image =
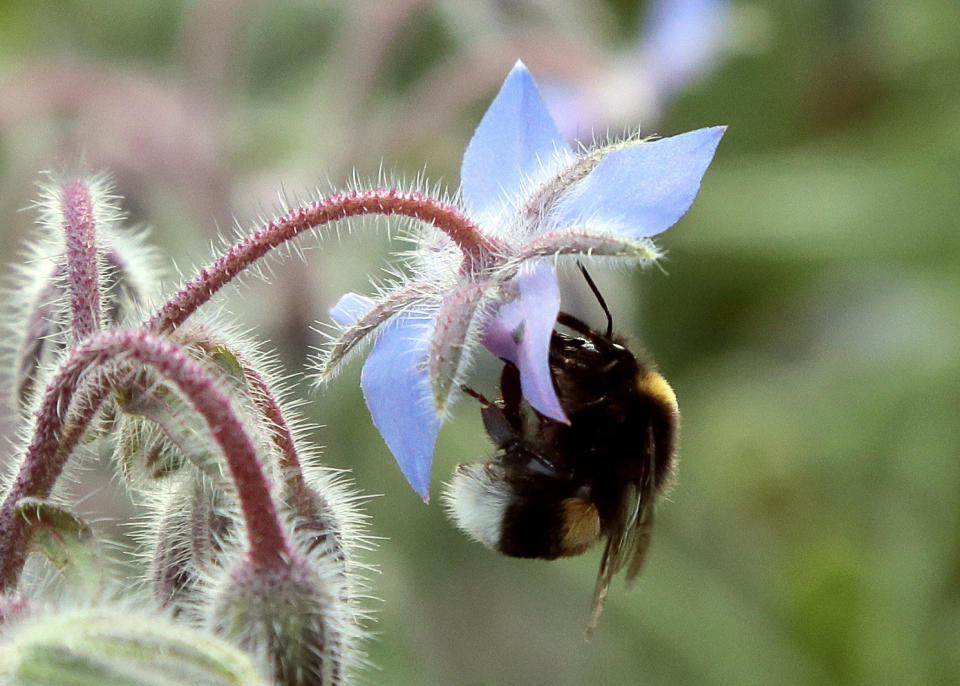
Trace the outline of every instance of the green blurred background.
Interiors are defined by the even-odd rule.
[[[456,188],[460,155],[485,107],[514,60],[522,57],[559,110],[577,101],[578,131],[672,133],[719,123],[730,127],[692,211],[658,241],[670,254],[662,272],[595,271],[620,327],[649,349],[677,390],[683,416],[680,479],[662,508],[645,574],[630,594],[617,578],[598,631],[589,645],[582,638],[600,552],[556,563],[504,559],[467,540],[446,521],[438,489],[456,463],[491,456],[474,403],[462,401],[439,439],[433,503],[425,507],[406,485],[364,411],[356,364],[322,394],[298,387],[328,464],[350,469],[363,492],[386,494],[369,502],[372,533],[386,538],[364,559],[382,570],[373,579],[378,634],[362,684],[960,684],[960,303],[960,2],[740,1],[721,6],[697,69],[676,83],[658,84],[644,55],[648,7],[630,0],[479,2],[37,2],[2,0],[0,6],[0,251],[6,276],[36,214],[27,208],[42,169],[111,169],[133,223],[149,224],[175,275],[207,262],[215,235],[274,211],[278,191],[306,198],[315,186],[376,178],[379,168],[411,182],[421,174]],[[219,302],[297,372],[322,338],[311,328],[343,290],[369,291],[367,280],[384,266],[390,244],[383,229],[359,223],[353,235],[308,251],[306,261],[275,261],[272,285],[251,279]],[[87,473],[99,493],[84,511],[128,516],[114,486],[95,484],[104,471]],[[569,279],[566,307],[600,323],[580,280]],[[493,363],[480,361],[476,385],[488,388]]]

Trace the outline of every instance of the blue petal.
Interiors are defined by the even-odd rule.
[[[424,317],[401,314],[388,323],[378,338],[366,360],[361,375],[361,384],[366,402],[374,422],[413,489],[426,501],[429,497],[429,485],[434,448],[441,422],[433,407],[426,363],[432,326],[430,320]]]
[[[638,143],[618,150],[605,157],[590,174],[567,192],[554,217],[559,227],[581,226],[618,233],[634,238],[654,236],[672,226],[690,207],[699,189],[702,178],[713,157],[726,126],[701,129],[665,139]]]
[[[569,423],[556,394],[549,364],[550,343],[560,304],[560,296],[555,268],[544,262],[540,262],[516,278],[517,297],[513,300],[501,306],[485,331],[483,344],[495,354],[515,364],[519,370],[523,395],[532,406],[541,413],[558,421]]]
[[[682,88],[690,81],[715,65],[722,50],[731,23],[729,19],[730,9],[728,0],[652,0],[647,6],[644,24],[645,29],[640,50],[649,76],[662,98]]]
[[[572,160],[572,152],[550,115],[539,93],[532,77],[522,62],[518,61],[506,78],[500,90],[479,124],[465,152],[461,169],[461,178],[463,201],[468,211],[475,216],[497,210],[525,187],[529,181],[538,186],[556,173],[564,162]]]
[[[373,307],[375,301],[370,298],[352,292],[348,292],[341,297],[336,304],[330,311],[330,315],[336,322],[342,326],[347,326],[359,318]]]

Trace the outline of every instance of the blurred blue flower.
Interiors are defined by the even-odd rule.
[[[500,247],[484,261],[466,262],[453,240],[425,225],[414,238],[418,245],[409,258],[410,275],[383,289],[374,299],[347,293],[331,311],[332,318],[342,327],[322,362],[321,377],[329,377],[359,343],[378,332],[363,368],[361,384],[372,418],[414,490],[427,500],[434,447],[443,416],[459,392],[473,351],[480,344],[519,367],[523,395],[541,414],[567,422],[554,388],[548,362],[550,337],[561,305],[555,265],[559,258],[618,258],[649,265],[660,256],[649,238],[672,226],[690,207],[725,128],[713,127],[654,141],[633,139],[575,153],[562,137],[525,66],[517,62],[467,145],[461,169],[461,206],[468,217]]]
[[[568,140],[587,138],[595,131],[619,126],[628,121],[657,121],[670,98],[707,73],[723,60],[730,47],[733,23],[729,0],[650,0],[642,15],[635,42],[619,53],[607,56],[601,73],[579,81],[555,78],[544,83],[544,95],[561,131]]]

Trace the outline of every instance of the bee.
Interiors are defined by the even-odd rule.
[[[446,490],[447,508],[456,525],[474,539],[503,554],[516,557],[554,559],[583,554],[602,538],[606,538],[586,633],[588,639],[600,617],[612,577],[625,567],[628,586],[637,579],[650,542],[655,502],[669,482],[673,472],[679,420],[678,402],[671,387],[649,362],[642,361],[613,330],[612,315],[593,281],[581,264],[583,274],[607,317],[607,331],[600,333],[570,314],[560,312],[550,341],[549,362],[557,394],[570,424],[541,415],[522,396],[518,368],[506,360],[499,381],[500,398],[493,403],[469,387],[463,390],[481,403],[481,415],[487,433],[498,450],[493,461],[460,464]]]

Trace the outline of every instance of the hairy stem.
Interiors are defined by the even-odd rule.
[[[234,350],[230,352],[236,359],[251,391],[250,395],[271,436],[271,440],[280,453],[279,467],[286,486],[295,492],[305,490],[306,484],[303,475],[299,456],[293,435],[279,402],[267,381],[246,358]],[[203,331],[204,335],[194,334],[190,341],[209,351],[221,344],[211,333]]]
[[[408,216],[434,225],[448,235],[460,248],[468,260],[484,263],[489,255],[499,251],[499,244],[485,234],[456,208],[419,193],[406,193],[391,189],[373,189],[329,196],[316,202],[291,210],[234,246],[182,288],[147,323],[149,329],[158,332],[167,331],[179,325],[231,279],[269,251],[306,230],[340,219],[371,214]]]
[[[24,496],[47,498],[70,453],[61,446],[64,438],[77,441],[97,408],[81,413],[68,413],[77,388],[83,385],[86,377],[104,371],[104,365],[121,360],[132,360],[151,367],[179,387],[204,417],[223,452],[236,488],[248,534],[248,553],[255,566],[270,567],[290,558],[290,548],[270,493],[270,487],[256,454],[255,446],[227,399],[207,372],[176,345],[149,333],[136,330],[117,330],[94,336],[75,348],[47,386],[42,404],[36,414],[35,431],[19,473],[0,510],[0,593],[14,585],[25,561],[30,532],[28,523],[15,515],[17,502]],[[116,374],[109,375],[92,390],[81,391],[84,400],[101,402],[109,391],[109,380],[116,380]],[[64,416],[74,417],[73,423],[65,424]]]
[[[63,267],[61,263],[53,271],[46,285],[39,291],[30,308],[28,318],[22,325],[25,335],[23,341],[16,354],[15,396],[21,408],[27,407],[45,347],[51,344],[49,337],[53,326],[55,303],[62,288],[58,278]]]
[[[80,341],[99,331],[101,303],[97,259],[96,227],[90,190],[86,183],[78,180],[64,184],[61,189],[60,200],[63,228],[66,238],[67,273],[70,290],[74,340]]]

